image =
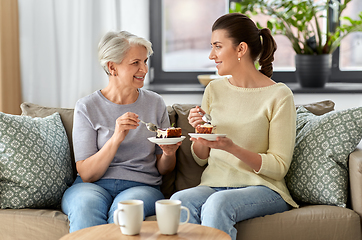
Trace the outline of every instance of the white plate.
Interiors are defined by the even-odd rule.
[[[185,136],[180,136],[182,137],[174,138],[163,138],[149,137],[148,139],[150,142],[155,143],[159,145],[170,145],[175,144],[179,142],[184,140],[185,138]]]
[[[205,134],[193,133],[189,133],[190,136],[194,138],[196,138],[200,137],[210,141],[215,141],[217,137],[226,137],[226,134]]]

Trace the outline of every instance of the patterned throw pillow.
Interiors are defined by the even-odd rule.
[[[285,178],[287,186],[294,200],[306,203],[315,204],[325,204],[346,207],[348,192],[348,167],[347,163],[349,154],[354,150],[361,140],[362,134],[362,107],[330,112],[321,116],[316,116],[303,107],[299,107],[297,111],[296,143],[293,157],[290,169]]]
[[[59,113],[43,118],[33,118],[26,116],[20,116],[0,113],[0,204],[1,208],[58,208],[63,194],[67,187],[71,185],[72,181],[72,171],[70,153],[68,140]]]

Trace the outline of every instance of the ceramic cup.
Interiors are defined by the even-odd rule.
[[[187,223],[189,221],[190,213],[188,208],[183,206],[181,206],[181,201],[177,200],[160,200],[156,202],[156,214],[158,226],[161,233],[167,235],[171,235],[176,234],[179,226],[180,225]],[[183,210],[187,211],[187,220],[184,222],[180,222],[180,216],[181,210]]]
[[[144,212],[143,201],[139,200],[125,200],[127,201],[122,201],[118,203],[118,207],[114,213],[114,222],[115,224],[120,226],[121,232],[125,235],[136,235],[140,233],[141,228],[143,220]]]

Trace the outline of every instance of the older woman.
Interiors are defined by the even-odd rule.
[[[108,86],[81,99],[76,104],[74,114],[73,139],[76,165],[79,174],[74,183],[65,193],[62,200],[62,209],[68,216],[70,223],[70,232],[92,226],[113,222],[113,213],[117,207],[117,202],[128,199],[138,199],[144,201],[144,213],[146,217],[155,214],[155,201],[165,198],[160,191],[161,175],[173,170],[176,162],[175,152],[180,144],[159,146],[149,142],[147,138],[156,135],[149,131],[144,124],[140,124],[140,119],[153,123],[160,127],[169,127],[169,120],[166,106],[161,96],[153,92],[142,89],[145,77],[148,71],[147,60],[152,53],[151,42],[124,31],[118,33],[112,32],[107,33],[101,40],[98,47],[98,52],[100,63],[109,77],[109,82]]]

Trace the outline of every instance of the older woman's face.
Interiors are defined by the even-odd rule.
[[[139,88],[143,87],[145,77],[148,71],[148,67],[147,63],[148,59],[147,49],[143,46],[137,45],[133,45],[130,49],[121,63],[117,65],[117,73],[120,80],[126,84],[134,87]]]

